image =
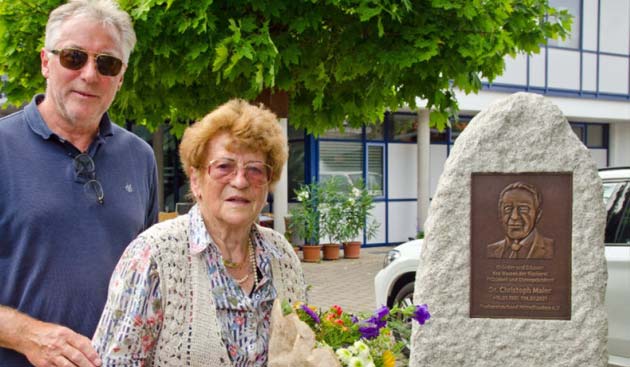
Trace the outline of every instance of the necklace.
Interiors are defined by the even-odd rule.
[[[230,260],[224,258],[223,260],[223,264],[228,268],[232,268],[233,269],[240,267],[242,265],[242,261],[241,263],[234,262]]]
[[[251,237],[248,237],[248,253],[251,266],[251,274],[253,274],[254,282],[253,289],[256,289],[258,284],[258,279],[256,263],[256,258]],[[239,285],[243,283],[249,279],[249,273],[243,277],[239,279],[235,279]],[[237,263],[234,267],[241,266],[244,262],[240,262],[242,263]],[[230,267],[227,263],[226,265],[224,259],[224,264],[229,267]]]
[[[254,249],[251,238],[251,235],[249,238],[249,253],[250,259],[251,269],[254,279],[254,284],[252,289],[254,290],[257,288],[258,284],[258,278],[256,262],[256,257]]]
[[[244,282],[249,278],[249,274],[246,274],[243,278],[239,279],[236,279],[236,281],[238,284],[242,284]]]
[[[242,267],[244,264],[247,257],[246,255],[241,262],[235,262],[230,259],[223,258],[222,261],[225,267],[232,269],[236,269]],[[243,278],[243,281],[247,280],[245,279],[247,278]],[[250,249],[249,245],[248,247],[248,251]],[[251,239],[250,242],[251,244]]]

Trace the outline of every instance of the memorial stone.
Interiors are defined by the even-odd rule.
[[[604,302],[607,275],[603,241],[605,220],[601,181],[588,151],[575,135],[560,109],[542,96],[526,93],[517,93],[491,105],[476,116],[459,136],[450,154],[431,203],[416,281],[414,301],[429,304],[432,318],[425,326],[413,328],[410,366],[590,366],[607,366],[607,318]]]

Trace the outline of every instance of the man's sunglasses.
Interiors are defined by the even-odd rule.
[[[75,156],[73,160],[73,166],[76,174],[83,182],[86,195],[91,196],[95,195],[98,203],[102,205],[104,202],[104,192],[101,183],[96,178],[95,164],[91,156],[84,153],[82,153]]]
[[[79,49],[69,48],[65,48],[61,49],[54,49],[49,51],[52,53],[59,56],[60,64],[64,67],[71,70],[79,70],[87,63],[89,55],[87,52]],[[106,76],[114,76],[118,75],[122,68],[123,64],[122,60],[110,55],[104,54],[94,54],[98,72]]]

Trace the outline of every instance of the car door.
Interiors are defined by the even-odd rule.
[[[609,320],[609,332],[608,347],[610,355],[625,359],[630,358],[630,313],[627,308],[630,303],[630,180],[611,180],[604,182],[604,196],[607,212],[607,223],[605,233],[607,268],[608,266],[608,281],[606,295],[606,304]]]

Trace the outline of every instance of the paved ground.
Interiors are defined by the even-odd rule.
[[[376,309],[373,283],[375,275],[382,267],[384,257],[391,247],[361,248],[361,255],[359,259],[344,259],[342,250],[338,261],[322,261],[318,263],[308,263],[302,262],[307,285],[309,285],[309,304],[326,309],[336,303],[345,310],[353,312],[371,312]]]

